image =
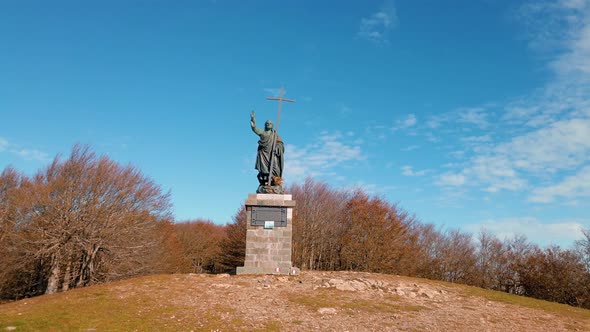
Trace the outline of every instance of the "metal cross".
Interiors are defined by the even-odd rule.
[[[283,101],[288,102],[296,102],[294,100],[283,98],[284,89],[282,85],[281,87],[279,97],[266,97],[267,100],[279,100],[278,107],[278,112],[276,124],[273,141],[271,151],[270,161],[269,176],[267,184],[270,187],[272,179],[273,163],[273,157],[277,139],[280,120],[281,108]]]
[[[280,93],[279,97],[268,97],[265,99],[270,100],[277,100],[279,101],[278,106],[278,113],[276,126],[275,131],[278,133],[279,124],[280,120],[281,109],[282,103],[283,101],[288,102],[295,102],[295,100],[294,100],[283,98],[283,95],[284,91],[283,86],[281,86]]]

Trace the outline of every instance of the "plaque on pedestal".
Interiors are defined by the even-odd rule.
[[[295,204],[291,195],[269,194],[250,194],[246,202],[247,224],[246,247],[246,254],[244,266],[237,268],[237,274],[298,274],[300,270],[292,266],[291,256],[292,252],[292,217]]]

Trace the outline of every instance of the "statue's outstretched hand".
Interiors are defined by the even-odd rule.
[[[251,113],[251,126],[254,127],[255,127],[255,114],[253,110]]]

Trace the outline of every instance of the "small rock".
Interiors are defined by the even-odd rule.
[[[8,331],[13,331],[17,329],[15,326],[8,326],[4,329]]]
[[[419,289],[417,293],[419,296],[427,298],[432,298],[433,296],[433,294],[424,289]]]
[[[292,267],[290,270],[289,274],[292,275],[296,275],[294,276],[300,275],[300,269],[296,267]]]
[[[221,273],[223,274],[219,274],[215,275],[215,278],[223,279],[228,278],[230,278],[230,275],[226,273]]]
[[[336,314],[337,310],[334,308],[320,308],[319,310],[318,308],[318,313],[323,314]]]
[[[229,284],[212,284],[211,287],[216,288],[227,289],[231,287],[231,285]]]

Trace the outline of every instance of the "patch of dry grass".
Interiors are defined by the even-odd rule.
[[[393,314],[401,312],[415,312],[428,309],[426,307],[418,305],[410,304],[403,302],[399,296],[389,294],[385,296],[369,299],[359,299],[357,293],[342,291],[331,288],[325,289],[317,289],[313,295],[305,294],[291,294],[288,298],[290,302],[302,305],[312,310],[316,311],[322,308],[337,308],[345,310],[357,311],[366,313],[383,314]]]
[[[468,296],[482,297],[488,300],[498,302],[520,306],[535,309],[539,309],[554,314],[566,317],[576,318],[590,320],[590,310],[573,307],[568,305],[531,298],[497,291],[487,290],[481,288],[461,285],[456,286],[462,289],[464,294]]]

